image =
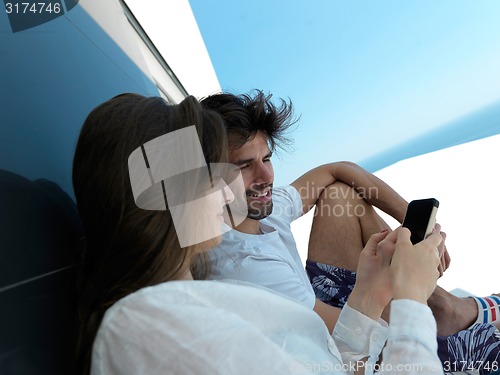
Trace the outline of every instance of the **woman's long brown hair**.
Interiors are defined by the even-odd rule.
[[[204,110],[193,97],[188,97],[178,105],[168,105],[162,98],[148,98],[134,94],[122,94],[107,101],[96,108],[89,114],[82,128],[76,148],[73,164],[73,184],[78,206],[86,232],[86,243],[79,262],[78,283],[78,336],[76,356],[77,372],[89,374],[92,345],[105,311],[118,300],[141,288],[170,280],[188,265],[193,249],[180,247],[169,211],[149,211],[138,208],[134,202],[128,171],[128,158],[132,151],[150,140],[175,130],[195,125],[208,163],[225,161],[227,149],[225,129],[220,116],[211,111]]]

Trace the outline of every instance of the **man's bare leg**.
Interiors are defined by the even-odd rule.
[[[336,182],[325,189],[321,194],[315,209],[308,248],[308,256],[309,260],[331,265],[350,270],[356,270],[360,252],[372,234],[379,232],[384,229],[391,229],[376,212],[373,207],[360,197],[356,191],[348,185],[341,182]]]
[[[336,182],[325,189],[319,199],[314,216],[308,248],[308,257],[310,261],[318,262],[350,270],[356,270],[360,252],[371,235],[389,227],[370,205],[350,186],[340,182]],[[470,298],[460,298],[452,295],[438,286],[428,302],[433,312],[437,322],[439,335],[446,336],[467,328],[476,320],[478,312],[476,302]]]

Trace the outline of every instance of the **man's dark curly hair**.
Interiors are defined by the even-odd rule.
[[[281,103],[277,107],[271,100],[272,94],[265,95],[261,90],[255,90],[255,95],[245,94],[241,95],[237,95],[226,93],[215,94],[202,99],[201,103],[205,108],[210,109],[220,114],[224,120],[227,130],[230,148],[238,148],[254,138],[259,130],[264,133],[267,138],[270,149],[273,151],[278,147],[283,149],[293,142],[286,135],[287,130],[298,120],[294,118],[291,100],[287,101],[280,99]]]

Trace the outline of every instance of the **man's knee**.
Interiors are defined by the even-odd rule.
[[[348,218],[352,218],[364,216],[369,205],[357,191],[352,187],[340,181],[336,181],[336,182],[326,187],[322,192],[318,200],[316,210],[316,215],[322,217],[328,216]]]

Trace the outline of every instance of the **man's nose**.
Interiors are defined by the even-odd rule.
[[[272,166],[265,163],[259,163],[257,166],[256,182],[263,182],[268,183],[272,182],[273,178],[273,175]]]

